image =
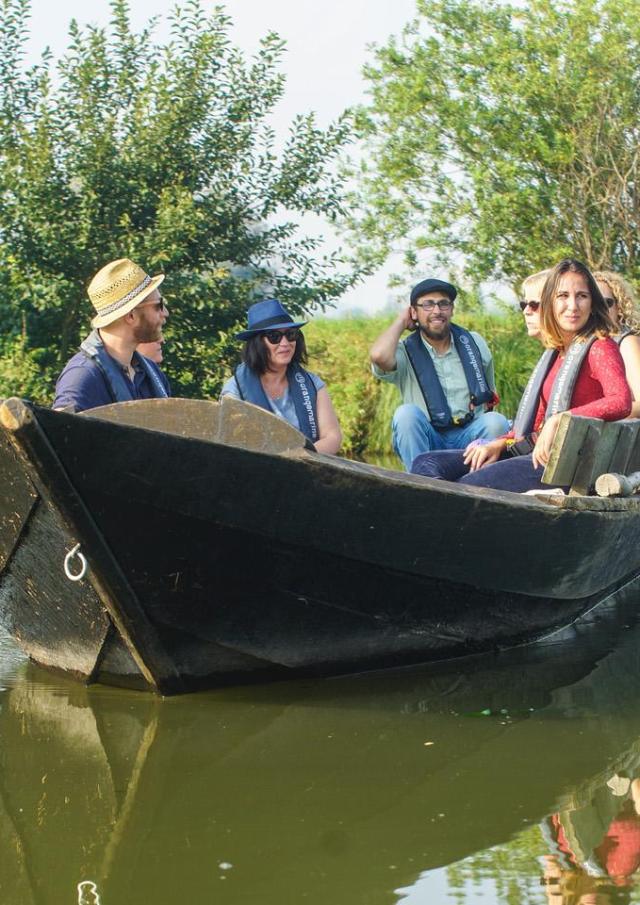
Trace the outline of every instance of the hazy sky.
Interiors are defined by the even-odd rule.
[[[366,46],[372,43],[384,43],[391,34],[398,33],[414,12],[415,0],[324,0],[320,3],[309,0],[231,0],[222,6],[234,21],[233,40],[246,52],[256,51],[260,36],[275,30],[288,44],[283,66],[287,76],[286,95],[276,113],[275,127],[284,130],[294,114],[312,110],[316,111],[320,125],[326,125],[347,106],[364,99],[365,84],[361,76],[362,66],[370,56]],[[48,44],[57,56],[67,45],[68,22],[75,17],[80,23],[107,24],[110,12],[108,0],[32,0],[32,53],[37,55]],[[389,298],[385,272],[377,275],[344,297],[340,304],[340,308],[363,307],[372,310],[382,307]],[[175,4],[170,0],[129,0],[134,27],[140,27],[153,16],[161,16],[155,33],[160,40],[168,36],[166,14]]]

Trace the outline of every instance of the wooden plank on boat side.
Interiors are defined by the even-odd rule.
[[[313,447],[304,435],[281,418],[261,408],[226,395],[220,403],[216,401],[175,398],[140,400],[103,406],[83,412],[81,417],[90,417],[178,436],[235,446],[255,451],[277,454]]]
[[[604,426],[603,422],[594,420],[588,426],[582,445],[577,454],[577,465],[569,493],[573,496],[577,495],[583,496],[588,494],[593,482],[594,468],[602,438]]]
[[[636,434],[635,441],[629,455],[624,473],[629,474],[635,472],[640,471],[640,428]]]
[[[624,422],[620,421],[604,422],[602,424],[600,440],[597,447],[591,478],[590,487],[594,484],[596,479],[602,474],[611,470],[610,463],[614,453],[618,445],[621,433],[621,429]]]
[[[640,513],[640,497],[625,498],[615,497],[581,496],[546,496],[545,502],[557,508],[581,511],[602,512],[621,512],[634,513],[634,518]]]
[[[5,569],[25,530],[38,499],[37,494],[18,462],[8,439],[0,436],[0,458],[2,462],[2,503],[0,507],[0,574]]]
[[[0,420],[24,468],[41,496],[55,506],[71,535],[86,544],[91,553],[89,580],[116,626],[136,663],[149,685],[162,693],[174,693],[182,690],[182,682],[173,662],[168,656],[131,587],[89,512],[74,487],[31,409],[21,399],[8,399],[0,407]]]
[[[254,451],[277,454],[305,448],[315,449],[304,435],[281,418],[259,407],[227,395],[223,397],[220,404],[221,412],[217,442]]]
[[[604,470],[616,473],[625,474],[629,473],[628,468],[630,457],[637,439],[640,428],[640,420],[636,419],[628,419],[617,422],[619,429],[617,443],[613,452],[608,467]]]
[[[578,466],[578,460],[587,432],[590,423],[597,423],[598,420],[574,416],[567,412],[561,414],[549,460],[542,478],[542,483],[566,486],[573,483],[575,473]]]

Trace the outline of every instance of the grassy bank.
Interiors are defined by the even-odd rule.
[[[373,378],[370,371],[368,351],[374,339],[390,322],[390,318],[351,318],[342,320],[315,319],[304,329],[310,354],[309,367],[321,375],[327,384],[340,419],[344,437],[343,452],[350,457],[369,459],[391,455],[390,426],[392,414],[401,399],[396,389]],[[456,321],[469,329],[475,330],[485,337],[494,355],[498,392],[501,398],[500,410],[510,417],[514,414],[526,380],[540,352],[540,346],[527,338],[519,311],[496,314],[461,314]]]

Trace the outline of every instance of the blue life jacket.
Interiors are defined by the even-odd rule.
[[[432,425],[439,429],[463,425],[472,420],[475,415],[470,410],[463,418],[453,419],[450,408],[430,355],[425,348],[420,335],[420,331],[415,331],[404,343],[408,355],[426,404]],[[472,335],[466,330],[452,323],[450,329],[453,342],[460,358],[469,390],[471,403],[476,406],[494,401],[495,396],[488,383],[479,349]]]
[[[307,438],[313,442],[319,440],[319,433],[317,415],[317,391],[312,378],[305,370],[295,365],[290,365],[287,369],[287,378],[290,395],[294,405],[300,428]],[[234,373],[235,378],[241,398],[272,413],[273,411],[258,375],[244,363],[237,367]]]
[[[570,345],[564,360],[555,377],[545,415],[545,421],[549,416],[569,410],[576,381],[589,350],[596,337],[592,337],[584,342],[575,341]],[[519,438],[528,436],[533,430],[540,397],[545,379],[557,357],[558,352],[554,349],[546,349],[536,364],[521,398],[513,425],[514,437]]]
[[[133,393],[131,385],[125,376],[120,366],[107,352],[98,331],[94,329],[80,346],[81,351],[97,365],[105,379],[108,388],[114,402],[132,401],[137,398]],[[160,376],[160,371],[154,362],[135,352],[134,359],[141,364],[144,369],[155,398],[165,398],[169,395]]]

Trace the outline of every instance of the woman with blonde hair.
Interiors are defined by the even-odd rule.
[[[523,314],[526,329],[529,338],[541,339],[540,326],[540,317],[539,312],[541,295],[545,283],[551,269],[545,269],[529,276],[524,279],[522,285],[522,298],[519,302],[519,307]]]
[[[640,418],[640,306],[634,290],[622,276],[612,271],[595,271],[594,277],[609,309],[609,315],[617,330],[613,337],[618,343],[625,366],[627,380],[631,389],[633,400],[630,418]]]

